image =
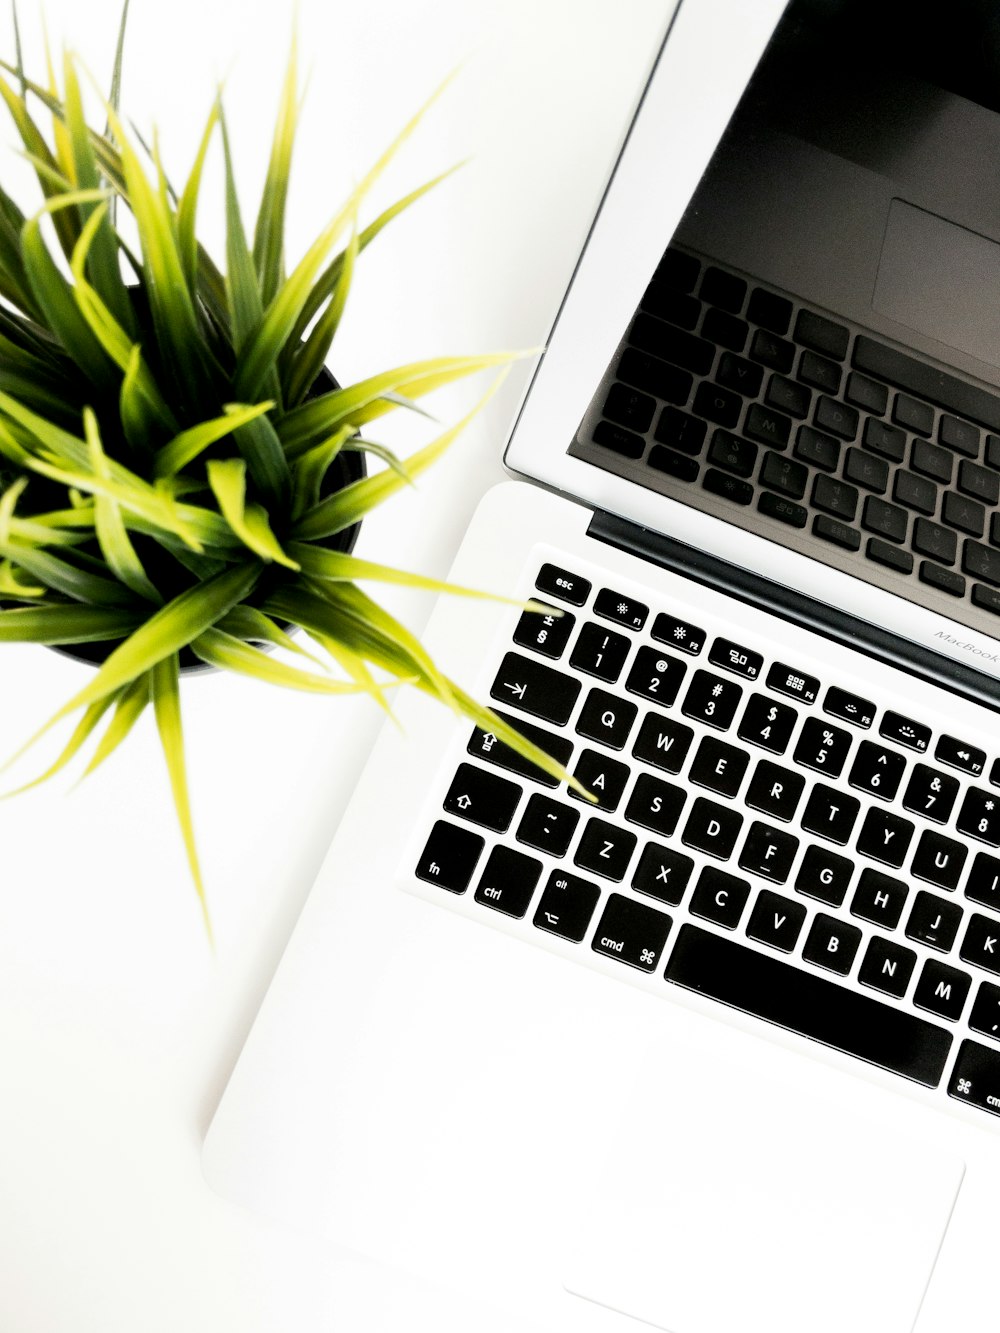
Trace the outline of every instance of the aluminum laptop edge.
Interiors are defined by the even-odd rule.
[[[375,746],[209,1131],[203,1157],[207,1181],[222,1194],[280,1224],[330,1238],[331,1252],[372,1258],[372,1299],[351,1309],[350,1333],[401,1327],[375,1289],[395,1283],[406,1296],[406,1328],[624,1333],[639,1322],[675,1332],[947,1333],[960,1326],[995,1328],[996,1199],[1000,1190],[1000,1119],[979,1108],[702,997],[621,962],[594,949],[579,967],[579,949],[540,931],[495,911],[486,927],[474,898],[415,883],[412,872],[454,766],[466,755],[470,725],[442,726],[438,709],[412,691]],[[671,613],[881,700],[994,751],[1000,642],[986,633],[646,485],[569,449],[670,236],[738,269],[746,259],[717,231],[713,256],[688,205],[786,6],[779,0],[751,4],[681,0],[505,457],[523,478],[493,488],[474,515],[452,572],[456,581],[530,595],[546,561]],[[518,613],[489,604],[440,602],[424,636],[429,650],[459,684],[485,698]],[[856,305],[838,313],[970,375],[968,351],[948,352],[919,332]],[[782,246],[756,256],[765,280],[782,288]],[[809,299],[839,312],[821,287]]]

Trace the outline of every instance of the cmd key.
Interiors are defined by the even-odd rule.
[[[580,682],[549,667],[513,652],[506,654],[491,688],[491,698],[516,707],[553,724],[564,725],[568,720],[581,689]]]

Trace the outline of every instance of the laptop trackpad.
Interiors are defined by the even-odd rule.
[[[872,1126],[797,1093],[787,1100],[739,1079],[713,1081],[697,1056],[692,1064],[636,1100],[626,1121],[601,1133],[607,1151],[598,1154],[573,1223],[562,1278],[567,1291],[674,1333],[840,1333],[911,1333],[964,1172],[962,1161],[927,1142],[901,1141],[889,1122]]]

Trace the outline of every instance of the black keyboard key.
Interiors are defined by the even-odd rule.
[[[619,881],[623,879],[637,842],[636,835],[594,817],[589,822],[584,831],[574,857],[575,864],[611,880]]]
[[[819,912],[814,919],[801,954],[808,961],[844,977],[849,973],[862,938],[861,929]]]
[[[756,768],[745,797],[748,806],[785,822],[791,822],[805,786],[805,779],[800,775],[767,761],[761,761]]]
[[[754,950],[736,940],[720,936],[687,923],[679,932],[664,974],[668,981],[932,1088],[940,1083],[951,1048],[951,1034],[930,1023],[866,995],[846,989],[823,977],[804,972],[795,965]],[[996,1054],[995,1092],[1000,1094],[1000,1054]]]
[[[807,704],[815,702],[821,685],[817,678],[781,663],[777,662],[771,666],[766,682],[769,689]]]
[[[573,776],[596,798],[596,808],[612,813],[619,804],[630,775],[629,766],[589,749],[585,749],[580,753]],[[572,788],[568,794],[573,800],[584,801],[584,797]]]
[[[729,313],[716,308],[707,310],[702,325],[701,333],[703,337],[733,352],[738,353],[743,351],[749,331],[748,325],[742,320]]]
[[[592,584],[586,580],[573,573],[546,562],[540,569],[535,585],[538,590],[547,596],[556,598],[576,606],[583,605],[590,593]]]
[[[693,380],[690,373],[634,347],[625,350],[620,358],[616,372],[617,378],[627,384],[654,395],[667,402],[682,405],[686,403],[691,391]],[[658,325],[661,321],[652,321]]]
[[[920,566],[919,573],[920,580],[930,586],[956,597],[963,597],[966,589],[966,582],[963,576],[930,561],[923,561]]]
[[[686,293],[692,292],[697,281],[701,270],[700,262],[692,256],[672,247],[665,252],[658,265],[655,275],[656,280],[665,284],[675,291]]]
[[[790,834],[756,820],[750,827],[739,857],[739,865],[743,869],[779,884],[786,883],[799,845],[798,839]]]
[[[742,399],[736,394],[708,381],[702,381],[698,386],[692,406],[692,410],[695,414],[723,427],[734,427],[738,422],[743,406]]]
[[[700,289],[701,299],[725,311],[737,313],[741,310],[747,291],[747,284],[744,280],[717,267],[711,266],[705,270]]]
[[[960,949],[960,957],[967,962],[995,974],[1000,974],[1000,923],[994,918],[990,918],[975,912],[969,920],[965,936]]]
[[[913,1002],[915,1006],[936,1014],[950,1021],[957,1021],[960,1017],[971,986],[971,978],[966,974],[935,959],[927,959],[914,991]]]
[[[862,872],[851,903],[851,914],[889,931],[894,930],[900,921],[908,893],[907,886],[902,882],[866,867]]]
[[[863,435],[863,447],[892,463],[902,463],[905,455],[906,436],[903,431],[869,416],[866,420]]]
[[[817,783],[811,793],[802,816],[802,824],[804,829],[835,843],[842,845],[848,842],[855,824],[861,803],[850,795]]]
[[[580,819],[578,811],[562,803],[536,793],[530,797],[516,832],[516,837],[518,841],[557,857],[565,855]]]
[[[655,445],[651,450],[645,462],[651,467],[683,482],[693,482],[697,479],[700,469],[694,459],[676,452],[661,445]]]
[[[931,736],[931,729],[925,725],[891,710],[887,710],[883,715],[879,730],[880,735],[904,747],[920,752],[925,752],[929,747]]]
[[[751,477],[757,462],[758,450],[756,445],[724,430],[715,430],[707,457],[707,461],[740,477]]]
[[[670,916],[619,894],[611,893],[595,932],[591,946],[594,951],[617,959],[627,965],[651,973],[659,963],[672,923]]]
[[[942,415],[939,425],[938,436],[940,443],[969,458],[977,458],[980,452],[981,436],[979,429],[950,415]]]
[[[852,370],[848,377],[845,395],[848,402],[866,411],[881,415],[885,413],[888,403],[888,392],[884,385],[880,384]]]
[[[701,917],[727,929],[734,930],[738,924],[750,892],[750,885],[745,881],[715,867],[705,867],[702,871],[692,897],[689,909],[693,915]]]
[[[644,627],[649,614],[648,606],[630,597],[625,596],[609,588],[602,588],[595,598],[593,608],[595,615],[621,625],[629,629],[638,631]]]
[[[879,990],[896,998],[903,998],[914,969],[917,957],[915,952],[897,943],[878,936],[872,936],[858,972],[858,979],[861,984]]]
[[[514,918],[523,918],[526,913],[542,870],[542,862],[499,844],[491,852],[474,896],[476,902]]]
[[[775,373],[770,379],[765,396],[766,404],[791,417],[804,418],[809,414],[812,398],[811,391],[805,386]]]
[[[831,686],[827,691],[823,703],[824,712],[864,729],[869,729],[874,721],[877,706],[860,696],[836,686]]]
[[[837,469],[840,457],[841,445],[839,441],[808,426],[802,426],[798,431],[794,455],[806,463],[833,473]]]
[[[841,367],[828,359],[806,350],[799,361],[798,377],[805,383],[826,393],[835,395],[839,392],[842,374]]]
[[[948,952],[954,944],[963,916],[962,907],[957,903],[946,900],[921,889],[916,896],[906,927],[906,936],[943,952]]]
[[[516,653],[506,653],[491,689],[491,697],[503,703],[515,706],[545,721],[558,725],[566,725],[581,688],[579,681]]]
[[[790,953],[796,945],[806,914],[804,906],[765,888],[759,894],[745,931],[749,937],[786,953]]]
[[[945,450],[920,439],[916,439],[913,443],[910,460],[913,471],[947,485],[951,482],[953,463],[952,455]]]
[[[747,506],[752,502],[754,493],[752,484],[714,468],[709,468],[705,473],[702,483],[705,490],[740,505]]]
[[[944,522],[974,537],[982,537],[985,526],[985,507],[977,501],[948,490],[944,495],[942,505],[942,518]]]
[[[665,838],[673,835],[686,800],[686,794],[683,789],[664,782],[650,774],[640,773],[623,815],[628,822],[637,824]]]
[[[777,754],[782,754],[787,747],[798,716],[793,708],[776,702],[762,694],[754,694],[750,698],[739,725],[738,738]]]
[[[777,450],[783,450],[786,446],[791,432],[791,421],[788,416],[755,402],[748,408],[742,432],[749,438]]]
[[[505,743],[499,740],[494,733],[483,728],[475,728],[466,750],[473,757],[548,787],[556,787],[558,780],[531,762]],[[568,738],[537,727],[498,709],[497,716],[512,726],[529,741],[553,757],[564,768],[572,755],[573,743]]]
[[[1000,987],[989,982],[983,982],[980,986],[968,1019],[969,1029],[1000,1040]]]
[[[791,500],[768,491],[763,491],[758,500],[758,511],[786,525],[800,530],[805,527],[808,519],[808,511],[802,506]]]
[[[987,436],[984,460],[987,466],[1000,471],[1000,437],[991,434]]]
[[[579,734],[617,750],[622,749],[627,740],[638,711],[635,705],[616,696],[595,688],[590,691],[576,723],[576,730]]]
[[[793,757],[796,763],[833,778],[838,777],[842,771],[850,749],[852,739],[850,733],[826,723],[818,717],[808,717],[804,724]]]
[[[646,433],[651,425],[656,407],[656,400],[650,396],[620,383],[615,383],[611,388],[602,410],[602,415],[609,420],[640,434]]]
[[[975,578],[983,580],[989,583],[1000,585],[1000,551],[972,540],[966,540],[963,545],[962,570]]]
[[[967,791],[956,821],[958,831],[995,847],[1000,846],[1000,798],[987,790],[971,787]]]
[[[694,735],[692,728],[671,719],[650,711],[643,720],[633,747],[632,754],[642,762],[671,773],[680,773]]]
[[[813,422],[821,431],[831,433],[846,441],[853,441],[857,436],[859,425],[859,415],[857,410],[844,403],[824,395],[818,398]]]
[[[715,349],[712,343],[645,314],[640,314],[634,321],[628,336],[628,341],[632,346],[696,375],[706,375],[710,371],[715,355]],[[626,377],[619,372],[620,379]]]
[[[917,813],[934,822],[945,824],[950,816],[959,788],[958,780],[923,764],[916,764],[913,770],[903,798],[903,804],[906,809]]]
[[[584,938],[600,896],[600,891],[597,885],[561,870],[556,870],[551,873],[533,918],[533,924],[540,929],[574,942],[580,942]]]
[[[667,405],[661,412],[654,435],[656,441],[682,454],[696,457],[700,454],[707,431],[706,423],[673,406]]]
[[[645,448],[645,441],[643,437],[603,419],[596,427],[593,433],[593,439],[596,444],[608,449],[625,458],[635,460],[641,458]]]
[[[626,690],[666,707],[673,705],[687,671],[687,664],[679,659],[647,645],[639,649],[626,681]]]
[[[858,853],[895,868],[901,868],[914,833],[914,825],[894,813],[873,807],[868,811],[859,834],[856,846]]]
[[[880,539],[872,537],[868,541],[866,547],[866,556],[875,562],[892,569],[902,574],[908,574],[912,572],[914,560],[912,555],[907,551],[898,549],[889,545]]]
[[[746,752],[710,736],[706,736],[702,739],[691,766],[688,779],[695,784],[710,789],[718,794],[731,798],[735,797],[749,764],[749,757]]]
[[[807,347],[839,360],[843,360],[847,352],[850,334],[846,328],[807,309],[801,309],[796,321],[794,336],[796,341]]]
[[[870,496],[865,499],[862,517],[862,527],[869,531],[894,542],[903,542],[906,537],[908,516],[905,510],[884,501],[874,496]]]
[[[814,519],[812,530],[814,534],[824,540],[849,551],[856,551],[860,548],[861,534],[857,529],[838,519],[821,514]]]
[[[1000,1053],[970,1040],[964,1040],[961,1045],[948,1086],[948,1094],[955,1099],[978,1107],[996,1115],[1000,1115]]]
[[[847,450],[843,475],[846,481],[882,495],[886,491],[889,477],[889,466],[884,460],[858,448],[852,447]]]
[[[746,315],[751,322],[779,335],[786,334],[790,321],[793,307],[791,301],[758,287],[753,289],[747,308]]]
[[[672,290],[666,283],[655,281],[648,286],[641,303],[641,309],[652,315],[690,331],[695,328],[700,317],[702,307],[700,301],[690,295]]]
[[[521,794],[521,788],[512,782],[474,766],[463,763],[459,767],[444,800],[444,809],[450,813],[497,832],[503,832],[509,827]]]
[[[854,862],[816,845],[812,845],[807,848],[796,878],[795,887],[798,892],[834,907],[842,906],[854,869]]]
[[[730,807],[723,807],[703,797],[698,797],[695,801],[682,834],[682,843],[722,860],[727,860],[731,855],[743,823],[743,817]]]
[[[934,416],[933,409],[926,404],[902,394],[897,394],[892,408],[892,418],[895,423],[908,430],[926,436],[932,433]]]
[[[754,335],[749,352],[751,358],[776,371],[784,374],[791,370],[795,354],[794,345],[771,332],[760,329]]]
[[[466,891],[485,844],[483,837],[470,830],[458,827],[446,821],[438,820],[433,827],[415,869],[417,877],[459,895]]]
[[[934,514],[937,502],[937,489],[932,481],[905,470],[898,470],[895,475],[893,490],[893,497],[899,504],[928,515]]]
[[[862,741],[849,777],[850,785],[884,801],[891,801],[897,792],[905,767],[905,760],[903,756],[869,741]]]
[[[964,458],[959,465],[957,482],[959,489],[966,494],[993,507],[1000,501],[1000,477],[994,472]]]
[[[804,464],[785,458],[774,452],[769,452],[764,455],[758,477],[761,484],[792,499],[799,499],[804,495],[808,477],[808,470]]]
[[[993,430],[1000,430],[1000,400],[985,391],[949,375],[926,363],[890,348],[860,334],[855,341],[853,363],[856,367],[905,390],[909,390],[930,402]]]
[[[919,553],[942,563],[953,564],[957,554],[957,538],[955,532],[921,516],[915,520],[912,542],[914,549]]]
[[[976,607],[995,614],[1000,614],[1000,595],[997,591],[982,584],[974,584],[972,589],[971,600]]]
[[[763,378],[763,372],[760,366],[732,352],[726,352],[721,356],[716,375],[716,382],[726,388],[738,393],[744,397],[754,397],[758,394]]]
[[[1000,912],[1000,861],[984,852],[980,852],[976,856],[965,887],[965,896],[971,900],[989,907],[995,911]]]
[[[552,659],[558,659],[564,650],[575,625],[575,618],[571,613],[545,611],[523,611],[515,629],[513,637],[515,643]]]
[[[957,887],[968,856],[968,849],[964,844],[944,836],[932,830],[923,831],[911,864],[910,872],[913,876],[953,892]]]
[[[684,700],[681,711],[686,715],[720,730],[726,730],[732,722],[743,693],[741,687],[704,670],[697,670]]]
[[[653,639],[668,644],[677,650],[693,656],[700,654],[706,639],[705,631],[690,623],[662,613],[655,617],[651,633]]]
[[[939,762],[974,776],[980,776],[985,769],[986,761],[986,754],[984,750],[948,735],[944,734],[939,737],[935,750],[935,759]]]
[[[629,651],[630,641],[626,636],[613,632],[594,622],[588,622],[583,625],[570,657],[570,665],[583,672],[608,682],[617,680]]]
[[[763,665],[763,658],[761,654],[724,638],[716,638],[709,654],[709,663],[723,668],[737,675],[750,680],[756,680]]]
[[[694,861],[689,856],[651,841],[643,850],[632,878],[632,887],[638,892],[675,906],[680,904],[694,867]]]
[[[853,521],[857,510],[858,492],[856,488],[840,480],[820,474],[815,477],[812,495],[812,502],[815,507],[849,522]]]

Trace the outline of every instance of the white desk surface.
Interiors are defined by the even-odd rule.
[[[380,721],[372,707],[287,693],[215,675],[187,681],[183,697],[192,790],[217,942],[210,953],[184,865],[152,724],[147,719],[116,760],[75,792],[67,779],[0,806],[0,1327],[6,1333],[203,1333],[409,1327],[410,1293],[372,1283],[365,1261],[332,1257],[313,1239],[276,1232],[211,1194],[199,1173],[201,1139]],[[666,0],[374,0],[357,5],[300,0],[303,56],[311,71],[292,205],[293,243],[313,233],[427,93],[461,60],[463,72],[399,158],[378,198],[386,202],[459,158],[470,164],[366,253],[332,366],[343,381],[424,355],[536,345],[545,337],[664,24]],[[292,6],[284,0],[134,0],[124,88],[126,110],[143,126],[159,122],[167,164],[184,173],[217,80],[224,76],[240,179],[248,196],[260,179],[289,36]],[[500,477],[499,454],[527,372],[522,367],[437,473],[366,528],[359,553],[443,574],[479,494]],[[0,750],[9,753],[85,679],[84,669],[44,649],[4,647]],[[52,42],[72,45],[104,83],[110,67],[119,0],[44,0]],[[31,70],[40,70],[42,0],[20,0],[21,22]],[[0,135],[0,181],[22,176],[7,120]],[[202,201],[205,233],[220,236],[221,198],[215,176]],[[436,408],[445,420],[473,400],[471,386],[440,395]],[[394,597],[418,628],[427,602]],[[12,31],[2,19],[2,54],[13,55]]]

